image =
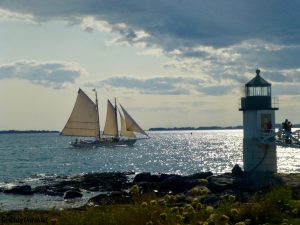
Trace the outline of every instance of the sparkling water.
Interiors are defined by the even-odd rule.
[[[217,174],[231,171],[232,167],[236,164],[243,166],[242,159],[242,144],[243,134],[242,130],[207,130],[205,131],[172,131],[148,132],[151,138],[138,141],[134,146],[126,146],[91,148],[80,149],[69,146],[68,142],[75,138],[61,136],[57,133],[32,134],[0,134],[0,186],[7,186],[20,183],[25,184],[29,184],[34,187],[59,176],[67,176],[93,172],[104,172],[115,171],[126,172],[131,171],[136,173],[140,172],[163,173],[172,173],[184,175],[200,172],[210,171]],[[53,197],[35,195],[30,197],[24,196],[6,195],[0,192],[0,208],[35,207],[41,208],[41,202],[48,206],[56,202],[61,202],[57,205],[66,203]],[[278,172],[283,173],[289,173],[300,172],[300,164],[299,166],[300,153],[300,149],[285,148],[277,147],[278,167]],[[23,204],[15,203],[22,200]]]

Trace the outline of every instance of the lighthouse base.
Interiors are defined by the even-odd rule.
[[[258,173],[276,173],[277,171],[277,163],[276,146],[272,145],[262,144],[256,139],[245,139],[244,137],[243,144],[243,154],[244,172],[249,172],[249,173],[253,172]]]

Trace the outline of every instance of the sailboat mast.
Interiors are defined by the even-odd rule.
[[[100,135],[100,124],[99,115],[98,102],[97,93],[96,89],[93,89],[94,93],[95,91],[96,103],[97,117],[97,122],[99,127],[98,128],[98,138],[100,141],[101,136]]]
[[[117,110],[116,97],[115,100],[115,114],[116,124],[117,132],[117,136],[119,136],[118,129],[118,125],[117,114]]]

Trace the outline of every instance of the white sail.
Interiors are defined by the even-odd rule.
[[[120,135],[123,136],[131,138],[135,138],[136,137],[134,133],[132,132],[134,131],[128,130],[126,128],[126,122],[124,117],[121,113],[119,109],[119,113],[121,122],[121,128]]]
[[[103,133],[105,135],[117,136],[118,134],[117,122],[116,109],[111,103],[108,99],[107,106],[107,112],[105,125]]]
[[[76,101],[74,107],[70,116],[66,124],[61,133],[63,135],[74,136],[78,136],[93,137],[98,138],[99,136],[100,129],[98,111],[97,104],[96,104],[80,89],[79,89]]]
[[[126,126],[126,130],[128,131],[137,132],[145,135],[148,136],[145,132],[137,123],[128,113],[122,106],[123,105],[120,105],[122,109],[124,116]]]

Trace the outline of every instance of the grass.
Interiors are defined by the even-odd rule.
[[[243,203],[236,200],[235,196],[231,195],[224,197],[218,207],[203,204],[196,200],[191,202],[179,202],[176,197],[172,195],[158,196],[153,193],[140,195],[138,187],[134,187],[130,190],[134,196],[135,204],[119,205],[93,206],[79,209],[61,210],[53,209],[46,211],[27,210],[7,212],[0,212],[0,224],[34,224],[71,225],[178,225],[184,224],[197,225],[238,225],[279,224],[286,225],[293,224],[295,225],[300,224],[300,200],[292,197],[292,193],[288,188],[280,187],[264,193],[256,193],[249,202]],[[195,194],[203,195],[202,191],[194,190]]]

